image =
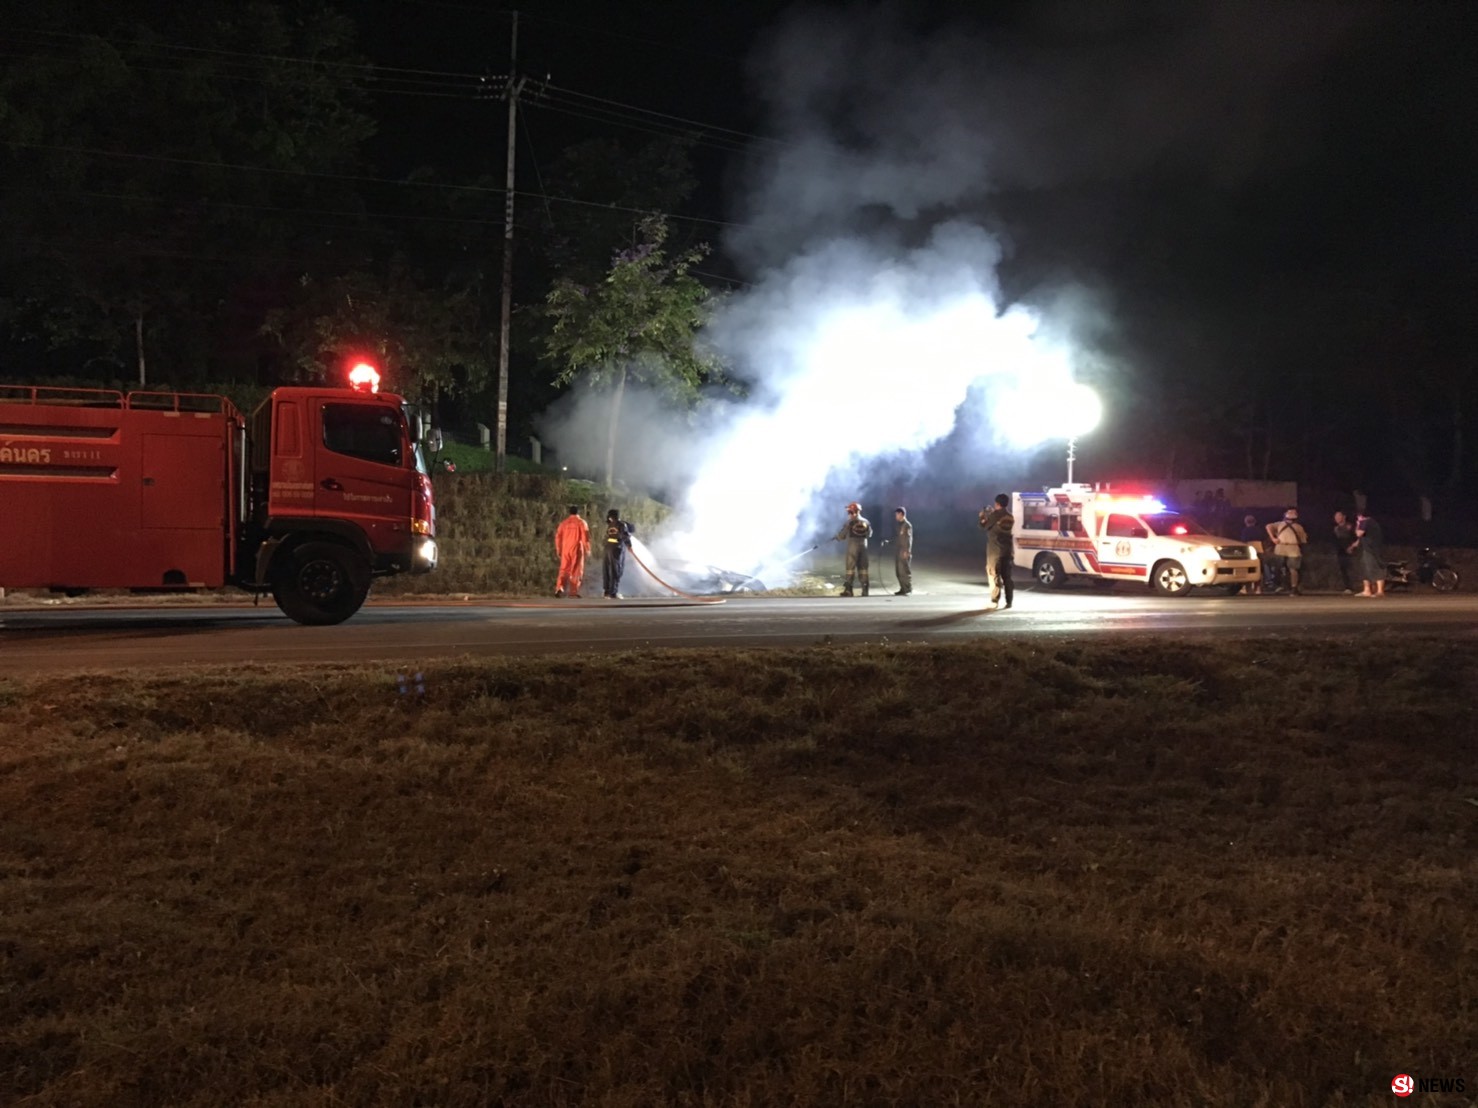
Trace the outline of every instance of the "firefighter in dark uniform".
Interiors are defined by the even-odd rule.
[[[911,562],[913,535],[913,527],[906,514],[906,509],[902,506],[895,508],[895,573],[900,587],[894,595],[906,596],[911,594],[912,588]]]
[[[604,538],[603,581],[604,597],[611,599],[621,599],[619,591],[624,565],[626,551],[631,548],[631,541],[634,530],[632,525],[620,519],[619,509],[612,508],[608,511]]]
[[[834,537],[834,541],[846,541],[845,586],[839,596],[854,597],[853,584],[854,575],[860,577],[861,595],[867,598],[869,591],[868,540],[872,534],[871,524],[861,513],[860,503],[852,502],[847,505],[848,520]]]
[[[991,587],[989,608],[995,609],[1004,595],[1004,609],[1012,608],[1014,590],[1012,578],[1014,550],[1013,537],[1014,519],[1009,510],[1010,499],[1006,493],[996,495],[993,504],[981,509],[979,516],[979,526],[986,531],[987,542],[986,555],[986,571]]]

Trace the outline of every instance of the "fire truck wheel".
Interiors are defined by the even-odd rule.
[[[275,580],[273,586],[274,599],[283,612],[296,622],[311,625],[331,625],[345,621],[360,608],[368,592],[369,576],[351,551],[332,542],[310,542],[293,551],[289,569]]]
[[[1066,575],[1061,562],[1055,554],[1041,554],[1036,559],[1033,565],[1033,575],[1038,584],[1045,588],[1053,589],[1062,587],[1065,583]]]
[[[1156,564],[1152,574],[1153,587],[1161,594],[1172,596],[1182,596],[1188,594],[1192,587],[1188,575],[1181,564],[1170,559]]]

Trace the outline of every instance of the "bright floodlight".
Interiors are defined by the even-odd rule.
[[[1096,393],[1085,385],[1075,383],[1066,390],[1062,403],[1063,428],[1071,438],[1086,434],[1094,429],[1099,423],[1102,417],[1102,405]]]

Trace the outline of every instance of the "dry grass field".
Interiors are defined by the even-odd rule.
[[[1390,1104],[1394,1073],[1462,1077],[1478,1096],[1478,778],[1472,710],[1478,691],[1478,639],[1341,641],[1240,639],[684,652],[470,662],[426,668],[424,696],[399,693],[394,670],[265,670],[0,681],[0,1104],[30,1106],[505,1106],[1174,1105],[1239,1108]]]

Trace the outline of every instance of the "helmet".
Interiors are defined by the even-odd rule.
[[[861,508],[860,503],[854,501],[847,504],[846,509],[849,513],[854,511],[860,514]]]

